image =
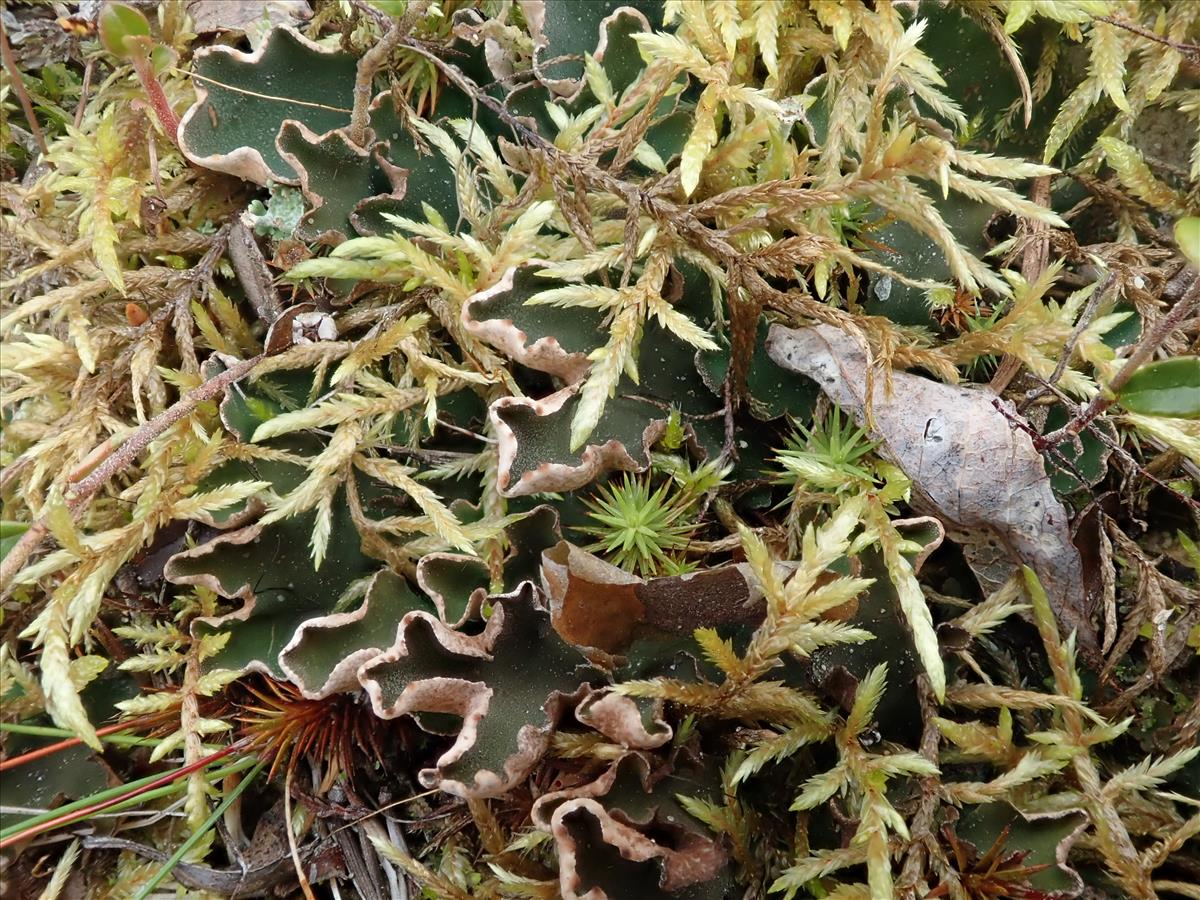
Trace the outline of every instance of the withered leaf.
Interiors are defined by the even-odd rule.
[[[813,378],[828,396],[864,424],[869,406],[874,439],[881,441],[881,452],[895,462],[913,482],[914,505],[940,518],[953,540],[959,542],[986,591],[997,588],[1020,563],[1036,570],[1064,629],[1077,631],[1080,649],[1094,659],[1099,648],[1083,588],[1081,559],[1071,540],[1068,514],[1053,493],[1041,457],[1027,434],[1016,427],[994,404],[995,396],[982,390],[949,385],[904,372],[892,373],[892,393],[886,391],[883,374],[878,372],[868,395],[868,361],[862,345],[851,335],[825,324],[793,329],[775,325],[768,336],[768,352],[779,365]]]
[[[763,613],[761,588],[747,565],[738,564],[676,576],[640,579],[565,541],[543,552],[541,575],[555,630],[571,644],[615,654],[625,651],[637,637],[649,634],[691,634],[696,628],[760,622]]]

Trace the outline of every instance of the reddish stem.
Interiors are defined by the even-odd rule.
[[[49,831],[81,820],[104,810],[179,779],[243,748],[245,741],[240,741],[201,759],[173,771],[126,794],[105,800],[28,828],[0,841],[0,851]]]
[[[12,53],[2,21],[0,23],[0,54],[4,67],[8,72],[33,136],[42,154],[48,153],[47,143],[35,114],[30,98],[25,87],[22,75]]]
[[[20,766],[37,760],[82,743],[79,738],[68,738],[5,760],[0,761],[0,772]],[[137,721],[114,724],[97,730],[96,735],[100,737],[118,732],[131,730],[137,727]]]
[[[178,129],[179,121],[154,73],[152,64],[149,59],[134,56],[131,60],[134,69],[164,131],[173,144],[178,145]]]

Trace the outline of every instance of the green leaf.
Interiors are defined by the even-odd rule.
[[[382,656],[362,668],[360,678],[371,697],[376,714],[388,718],[437,714],[439,723],[448,715],[462,720],[449,728],[458,738],[433,767],[420,771],[421,782],[460,796],[497,796],[522,781],[545,752],[560,719],[586,692],[599,673],[589,670],[583,655],[556,635],[531,583],[526,581],[514,593],[492,598],[493,612],[483,632],[474,636],[450,628],[429,613],[411,612],[401,621],[395,644]]]
[[[254,381],[245,381],[238,385],[238,389],[227,391],[219,404],[220,417],[225,428],[240,442],[249,443],[255,431],[259,426],[281,414],[302,409],[306,406],[313,387],[313,372],[298,369],[275,372]],[[205,371],[209,378],[226,368],[224,360],[215,355],[205,363]]]
[[[597,309],[576,307],[566,308],[550,305],[527,305],[526,301],[537,294],[564,286],[565,282],[538,276],[538,263],[529,263],[507,271],[498,284],[469,298],[464,307],[464,324],[468,331],[522,364],[560,377],[570,382],[581,380],[588,368],[587,354],[603,343],[605,311]]]
[[[384,155],[389,163],[407,173],[406,191],[395,193],[403,198],[397,203],[392,197],[369,198],[361,203],[355,218],[355,226],[360,233],[389,233],[395,229],[382,216],[384,212],[400,215],[420,221],[426,219],[422,204],[427,203],[451,223],[458,218],[459,210],[455,171],[445,157],[436,150],[427,153],[419,150],[408,128],[397,111],[390,92],[383,92],[373,100],[370,112],[371,126],[377,139],[387,147]],[[438,115],[470,119],[472,108],[466,96],[451,85],[439,89]]]
[[[689,418],[710,413],[720,407],[713,396],[696,375],[693,349],[652,322],[645,327],[638,358],[639,384],[622,377],[615,396],[608,401],[594,430],[581,450],[571,450],[571,426],[580,398],[569,388],[538,401],[521,398],[505,398],[492,405],[491,415],[499,431],[501,443],[500,485],[507,497],[539,492],[574,490],[608,470],[642,471],[649,463],[649,448],[664,430],[672,405],[682,410],[685,425],[695,422],[697,436],[709,420]]]
[[[1193,267],[1200,268],[1200,217],[1183,217],[1176,222],[1174,231],[1176,240],[1181,251]]]
[[[29,529],[29,523],[4,520],[0,522],[0,561],[4,558],[20,539],[20,537]]]
[[[458,215],[454,173],[442,155],[420,153],[387,92],[379,95],[370,106],[370,139],[360,146],[347,131],[355,67],[353,57],[310,42],[284,27],[273,30],[253,55],[218,47],[198,54],[195,68],[198,101],[185,115],[180,134],[181,146],[193,162],[261,184],[271,182],[300,183],[309,211],[302,221],[300,237],[311,241],[332,231],[339,238],[389,231],[383,213],[420,217],[424,201],[452,220]],[[463,94],[449,87],[443,91],[442,110],[464,114],[470,109]]]
[[[64,798],[81,798],[102,790],[108,785],[106,768],[98,762],[92,750],[82,745],[77,745],[27,763],[5,779],[4,796],[5,806],[18,809],[49,809]],[[45,747],[48,741],[11,734],[6,736],[6,751],[10,758]],[[27,818],[29,813],[17,811],[0,814],[0,826],[8,828]]]
[[[282,125],[278,138],[278,150],[297,172],[309,211],[302,219],[298,233],[303,240],[312,241],[329,232],[345,237],[374,232],[373,228],[356,228],[359,209],[364,203],[372,202],[372,212],[401,214],[403,209],[401,201],[405,194],[404,177],[380,160],[378,151],[369,152],[352,143],[342,129],[322,135],[314,134],[301,123],[289,121]]]
[[[1061,461],[1058,454],[1044,454],[1047,472],[1050,477],[1052,488],[1058,496],[1064,497],[1097,483],[1104,477],[1108,469],[1107,463],[1110,452],[1105,444],[1088,429],[1078,435],[1082,452],[1077,457],[1069,446],[1064,447],[1066,458],[1084,479],[1083,485],[1074,473]],[[1048,433],[1066,425],[1071,416],[1063,406],[1056,404],[1049,410],[1043,430]],[[1091,493],[1080,495],[1087,502],[1091,502]]]
[[[351,612],[337,611],[303,621],[279,657],[280,667],[308,698],[317,699],[339,691],[359,689],[357,674],[359,667],[380,657],[396,640],[401,621],[409,612],[418,611],[432,616],[448,627],[478,629],[491,575],[487,563],[475,557],[451,553],[432,553],[421,558],[416,567],[416,581],[422,593],[415,592],[405,579],[385,568],[373,576],[361,604]],[[542,551],[561,540],[556,512],[548,506],[540,506],[504,529],[510,551],[503,561],[503,583],[506,591],[515,592],[522,583],[538,579]]]
[[[921,12],[929,23],[920,45],[946,81],[945,93],[959,103],[970,125],[954,137],[958,146],[1022,158],[1041,158],[1048,131],[1057,112],[1073,83],[1072,79],[1056,76],[1048,86],[1047,94],[1032,104],[1032,117],[1028,127],[1024,125],[1020,84],[1010,61],[999,46],[999,36],[983,25],[982,17],[968,16],[962,6],[933,4]],[[1019,35],[1020,55],[1030,78],[1034,77],[1035,66],[1046,44],[1060,41],[1056,30],[1036,21]],[[1029,11],[1033,4],[1024,0],[1014,0],[1009,7],[1010,23],[1020,3]]]
[[[572,896],[606,900],[634,898],[653,900],[717,900],[732,895],[733,887],[727,849],[704,820],[707,816],[718,822],[725,811],[720,773],[709,756],[705,768],[691,763],[681,754],[666,775],[652,770],[650,757],[636,752],[624,755],[592,781],[541,796],[531,812],[535,825],[554,834],[565,880],[575,886]]]
[[[852,688],[880,665],[887,665],[887,682],[874,714],[880,733],[891,740],[902,741],[915,740],[919,735],[920,712],[915,691],[915,678],[924,671],[881,553],[870,549],[859,556],[862,577],[874,578],[874,583],[857,600],[853,615],[845,621],[846,625],[862,628],[873,634],[875,639],[861,643],[842,643],[821,647],[812,654],[810,676],[812,682],[835,703],[849,711],[854,698]],[[830,567],[839,573],[850,571],[844,561]]]
[[[410,610],[436,612],[432,602],[414,592],[403,578],[386,569],[374,575],[362,604],[355,611],[314,618],[301,624],[286,648],[279,656],[279,666],[307,697],[320,698],[341,690],[358,689],[356,673],[360,665],[376,657],[395,640],[397,624]]]
[[[750,411],[756,419],[767,421],[786,415],[805,420],[810,418],[820,391],[811,379],[780,367],[772,361],[766,351],[765,342],[769,327],[766,319],[761,317],[747,376]],[[729,364],[731,355],[726,341],[722,340],[723,349],[713,353],[697,353],[697,366],[705,384],[719,397]]]
[[[1024,852],[1028,853],[1022,864],[1030,868],[1029,883],[1039,891],[1060,892],[1065,896],[1075,895],[1082,886],[1079,875],[1068,867],[1066,851],[1064,847],[1084,822],[1084,816],[1077,810],[1065,809],[1055,814],[1028,819],[1009,803],[1002,802],[966,806],[956,827],[959,838],[971,842],[982,854],[1008,831],[1003,846],[1003,854]]]
[[[368,0],[369,4],[384,13],[394,17],[401,17],[406,10],[408,5],[408,0]]]
[[[164,576],[173,583],[203,585],[224,597],[244,601],[238,609],[226,615],[194,622],[193,631],[198,635],[229,631],[232,635],[224,648],[206,661],[206,668],[249,668],[281,678],[285,676],[278,657],[303,622],[332,613],[338,601],[354,581],[376,572],[381,565],[362,552],[360,537],[351,517],[343,488],[333,499],[330,535],[323,564],[314,572],[309,549],[316,515],[315,510],[264,526],[256,523],[233,528],[194,549],[174,555],[166,564]],[[281,497],[297,486],[307,474],[304,467],[286,462],[230,463],[219,468],[202,486],[207,487],[251,477],[272,481],[272,491]],[[360,476],[358,487],[369,516],[383,518],[378,504],[385,487]],[[279,442],[276,447],[292,450],[313,449],[313,441]]]
[[[25,763],[12,773],[3,775],[3,804],[10,809],[51,809],[61,805],[64,797],[83,799],[105,789],[110,784],[111,770],[88,746],[77,745]],[[111,720],[118,710],[120,702],[138,694],[139,686],[134,678],[109,666],[103,674],[90,682],[82,691],[80,696],[89,719],[96,722]],[[3,735],[6,757],[11,759],[45,747],[70,733],[64,731],[54,738],[28,733],[8,732]],[[10,811],[0,813],[0,827],[5,830],[33,823],[28,812]],[[39,715],[20,720],[20,726],[51,726],[49,716]],[[0,701],[7,705],[19,699],[20,686],[14,686]],[[56,815],[54,811],[34,818],[34,822]],[[15,716],[15,707],[6,705],[6,711]],[[9,835],[0,832],[0,839]]]
[[[943,251],[935,242],[905,222],[892,219],[884,210],[872,208],[868,215],[871,222],[887,223],[880,227],[872,227],[864,219],[863,239],[875,248],[863,255],[884,264],[910,278],[949,282],[953,276]],[[859,298],[867,315],[883,315],[897,324],[931,327],[931,315],[924,291],[882,273],[872,272],[864,296]],[[975,202],[954,191],[948,198],[936,198],[934,204],[959,244],[974,256],[981,256],[988,250],[983,229],[997,211],[988,204]],[[856,224],[850,218],[848,225],[852,227]]]
[[[646,29],[640,17],[627,11],[631,8],[639,8],[652,25],[661,19],[661,4],[656,2],[621,2],[615,5],[622,11],[609,16],[604,40],[605,44],[601,58],[603,69],[613,89],[618,96],[635,81],[644,69],[644,64],[639,56],[633,35]],[[570,7],[577,10],[581,5],[575,0],[571,0]]]
[[[1142,367],[1135,373],[1118,393],[1118,400],[1128,411],[1141,414],[1191,419],[1200,418],[1200,356],[1187,356],[1155,362]]]
[[[662,4],[656,0],[542,0],[537,5],[544,9],[544,18],[540,18],[540,34],[534,31],[535,40],[540,38],[536,69],[541,80],[557,92],[573,95],[584,82],[584,53],[590,53],[603,63],[609,79],[618,93],[630,84],[640,72],[642,66],[629,35],[646,29],[648,23],[661,21]]]
[[[112,2],[104,6],[98,20],[98,32],[101,43],[108,51],[121,58],[127,58],[136,51],[138,39],[150,37],[149,22],[142,12],[124,3]]]
[[[285,119],[301,120],[312,133],[322,134],[348,124],[356,69],[355,57],[314,43],[288,28],[273,28],[257,51],[250,53],[219,46],[197,52],[194,65],[197,100],[183,118],[179,132],[180,147],[191,162],[264,185],[270,180],[295,184],[296,175],[276,147],[276,138]]]

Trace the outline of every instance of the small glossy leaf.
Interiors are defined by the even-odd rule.
[[[135,50],[138,39],[150,37],[149,22],[141,11],[122,3],[108,3],[103,8],[98,21],[98,31],[101,42],[108,51],[122,58],[128,58]]]
[[[1200,357],[1189,356],[1152,363],[1139,369],[1119,392],[1118,398],[1123,407],[1134,413],[1180,418],[1200,418]]]
[[[396,17],[403,15],[408,5],[408,0],[369,0],[370,5],[391,16]]]
[[[1181,251],[1193,267],[1200,268],[1200,217],[1185,217],[1178,220],[1175,226],[1175,237]]]
[[[11,827],[28,817],[27,809],[44,809],[52,807],[64,798],[81,798],[103,790],[107,785],[107,771],[88,747],[76,745],[25,765],[14,776],[5,779],[4,806],[21,811],[0,813],[0,827]],[[6,749],[11,758],[43,747],[48,743],[43,739],[26,738],[22,735],[9,735]]]

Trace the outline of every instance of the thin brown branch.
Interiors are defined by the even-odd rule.
[[[898,892],[905,896],[915,896],[917,885],[926,866],[929,846],[935,843],[933,832],[939,797],[938,793],[939,779],[935,776],[928,776],[921,779],[921,797],[910,827],[912,839],[907,848],[898,885]],[[941,733],[936,724],[937,704],[927,676],[921,674],[917,679],[917,693],[922,719],[922,733],[919,748],[920,754],[936,766],[939,760],[939,748]]]
[[[1022,258],[1021,273],[1027,282],[1032,283],[1043,273],[1049,261],[1049,226],[1043,222],[1031,220],[1021,221],[1020,229],[1025,232],[1026,240]],[[1019,372],[1022,364],[1018,358],[1005,353],[989,384],[989,389],[998,395],[1002,393]],[[1050,179],[1047,175],[1032,180],[1031,200],[1044,207],[1049,207],[1051,198]]]
[[[1080,338],[1090,324],[1101,301],[1107,293],[1115,277],[1111,272],[1092,293],[1066,341],[1055,368],[1044,385],[1030,390],[1018,406],[1018,411],[1023,413],[1030,404],[1048,392],[1050,388],[1058,383],[1068,366]]]
[[[95,58],[90,58],[86,61],[80,90],[80,94],[74,114],[73,124],[76,129],[80,129],[90,94],[91,85],[95,66]]]
[[[204,382],[162,413],[142,425],[116,450],[83,479],[69,486],[68,509],[73,517],[77,518],[103,486],[116,475],[133,463],[152,441],[191,413],[200,404],[216,397],[229,385],[248,374],[266,357],[264,353],[239,362],[222,373]],[[13,580],[28,559],[40,546],[49,529],[44,517],[34,522],[5,557],[0,567],[0,597],[7,596],[12,586]]]
[[[1061,428],[1041,438],[1041,446],[1054,446],[1077,435],[1090,423],[1115,403],[1117,394],[1139,368],[1145,364],[1168,336],[1200,306],[1200,276],[1195,276],[1184,295],[1166,315],[1162,316],[1137,344],[1122,367],[1084,411]]]
[[[1174,41],[1131,22],[1110,16],[1097,16],[1093,20],[1107,23],[1119,28],[1126,30],[1152,41],[1171,47],[1189,57],[1194,61],[1200,60],[1200,44],[1191,44]]]
[[[292,863],[286,853],[246,870],[236,866],[226,869],[215,869],[192,863],[179,863],[173,868],[171,877],[189,890],[209,892],[229,896],[261,895],[289,880],[292,874]],[[128,851],[161,864],[167,861],[169,854],[162,850],[122,838],[102,836],[85,836],[82,843],[88,849],[110,849]],[[321,848],[318,842],[302,848],[304,858],[310,858]]]
[[[1022,101],[1024,125],[1028,128],[1032,119],[1033,107],[1033,98],[1032,89],[1020,57],[1018,49],[1012,39],[1004,30],[1002,22],[992,9],[982,4],[964,4],[962,10],[981,24],[1008,62],[1020,89]]]
[[[305,872],[293,825],[292,804],[292,781],[294,774],[294,766],[289,765],[285,775],[284,797],[285,813],[285,827],[287,835],[290,856],[299,886],[306,900],[316,900]]]
[[[83,480],[73,485],[69,505],[73,512],[87,503],[96,492],[116,474],[128,466],[151,442],[168,428],[190,414],[199,404],[215,398],[229,385],[243,377],[251,371],[266,357],[264,353],[235,364],[225,371],[206,381],[158,416],[145,423],[112,455]]]
[[[1114,437],[1107,434],[1094,422],[1088,425],[1088,432],[1119,457],[1134,472],[1148,480],[1183,504],[1200,512],[1200,502],[1185,495],[1157,477],[1154,473],[1139,463]],[[1039,391],[1054,394],[1064,408],[1075,416],[1080,416],[1079,411],[1070,398],[1055,385],[1042,381]],[[1044,451],[1049,453],[1073,475],[1081,485],[1087,481],[1073,463],[1062,454],[1056,447],[1046,447]],[[1010,416],[997,399],[994,404],[1012,423],[1026,431],[1037,446],[1044,438],[1018,418]]]
[[[360,59],[357,66],[353,98],[353,108],[349,130],[350,139],[360,146],[364,146],[369,128],[369,107],[374,95],[374,78],[386,65],[393,52],[409,34],[417,20],[424,16],[429,0],[418,0],[409,3],[403,17],[388,28],[381,37]]]
[[[42,154],[46,154],[48,150],[44,135],[38,122],[34,110],[19,69],[14,58],[3,23],[0,21],[0,54],[4,67],[8,72],[33,136]]]
[[[1083,333],[1090,324],[1101,301],[1107,293],[1114,277],[1111,272],[1089,297],[1085,307],[1074,326],[1069,336],[1059,360],[1048,380],[1049,384],[1053,385],[1057,384],[1068,366],[1077,344]]]

